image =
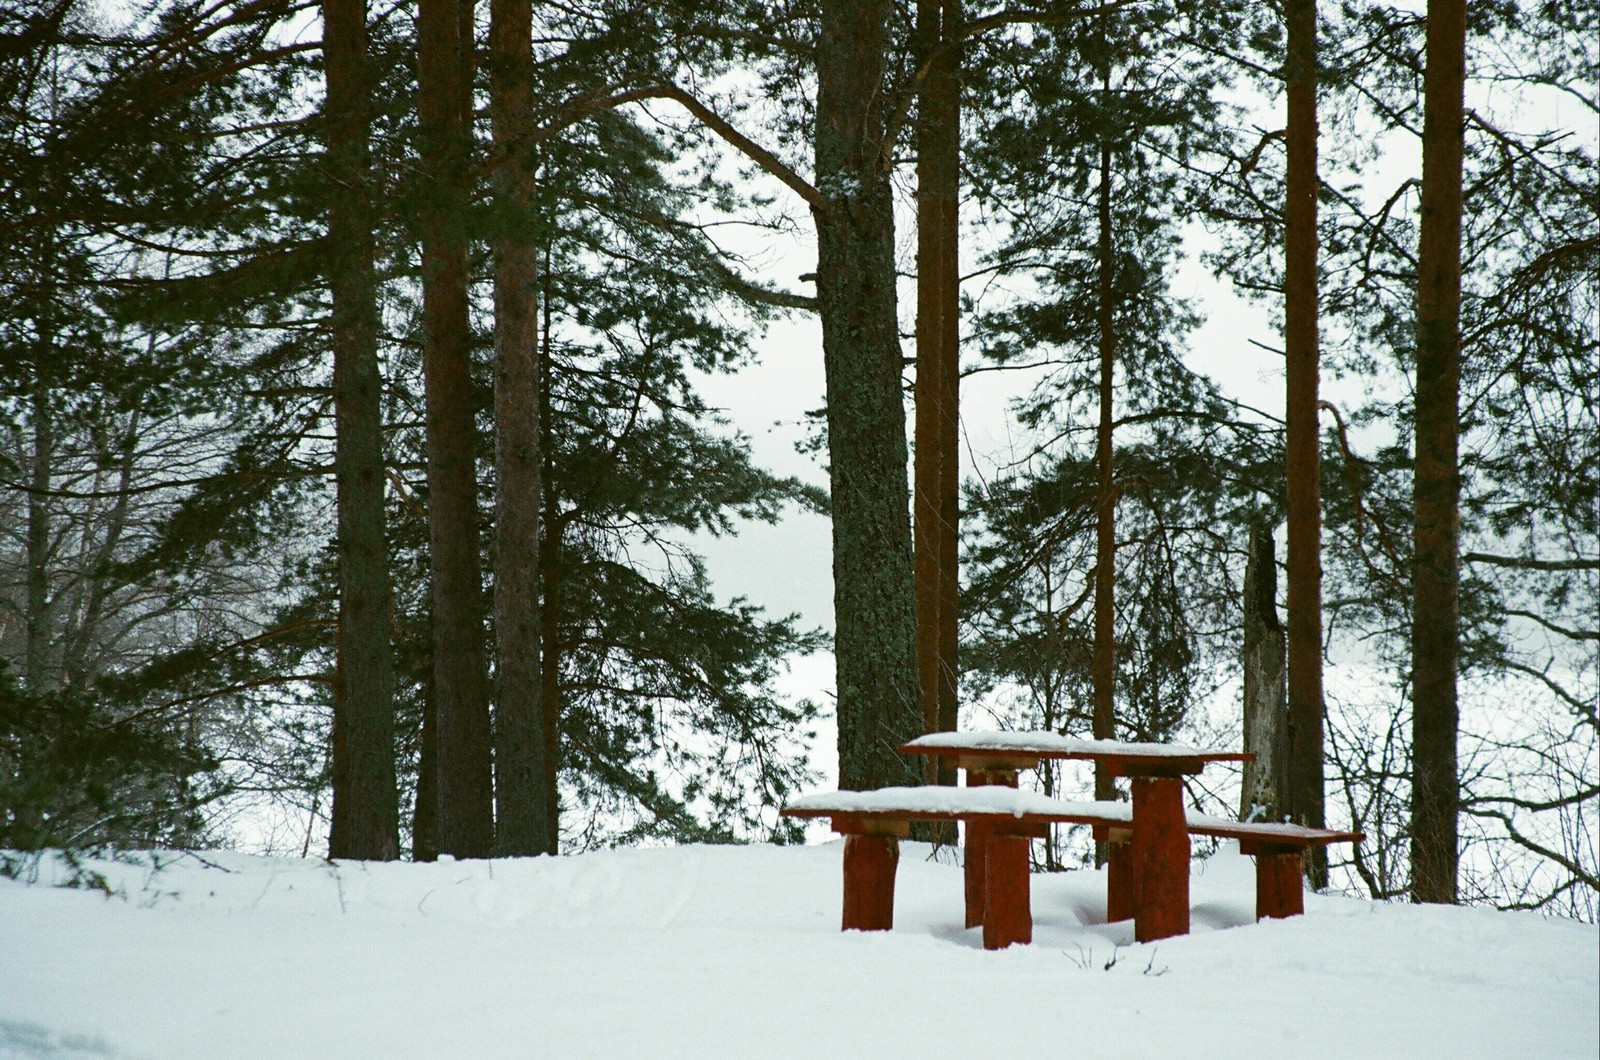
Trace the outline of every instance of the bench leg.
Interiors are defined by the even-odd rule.
[[[1190,848],[1182,796],[1182,780],[1178,777],[1138,777],[1132,777],[1133,867],[1139,880],[1135,917],[1135,937],[1140,943],[1188,933],[1190,925],[1189,894]]]
[[[1025,835],[991,834],[987,840],[986,875],[987,900],[984,911],[983,930],[984,947],[991,950],[1004,948],[1013,944],[1029,944],[1032,940],[1030,881],[1030,857],[1031,839]]]
[[[968,929],[984,924],[984,913],[987,864],[987,855],[991,838],[991,826],[983,822],[969,820],[965,822],[964,859],[965,924]]]
[[[1138,895],[1137,887],[1138,877],[1134,870],[1132,845],[1128,833],[1122,833],[1120,839],[1115,833],[1107,839],[1107,922],[1112,923],[1135,918]]]
[[[843,862],[843,901],[842,930],[891,930],[893,923],[894,889],[898,858],[898,839],[891,835],[846,835]]]
[[[984,923],[987,853],[992,827],[985,823],[969,820],[965,822],[964,877],[967,928],[976,927]],[[1018,787],[1017,771],[968,769],[966,777],[967,787],[996,786]]]
[[[1284,852],[1259,852],[1256,856],[1256,918],[1284,918],[1304,914],[1303,875],[1303,855],[1298,849]]]

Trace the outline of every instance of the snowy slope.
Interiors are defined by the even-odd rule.
[[[1035,945],[996,953],[982,951],[979,932],[961,930],[961,871],[926,859],[928,847],[905,845],[893,934],[838,932],[840,846],[625,850],[554,859],[373,865],[215,855],[159,855],[160,866],[96,863],[116,896],[0,880],[0,1057],[964,1057],[998,1055],[1097,1057],[1600,1057],[1600,931],[1543,916],[1309,897],[1306,917],[1254,925],[1250,860],[1225,852],[1194,866],[1194,934],[1145,947],[1131,943],[1131,924],[1103,925],[1103,876],[1089,871],[1034,877]]]

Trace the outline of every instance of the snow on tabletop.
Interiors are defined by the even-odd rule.
[[[931,785],[918,787],[892,787],[869,791],[844,791],[816,793],[791,801],[786,808],[792,811],[846,813],[908,813],[993,814],[1021,817],[1027,814],[1055,815],[1060,814],[1107,817],[1117,820],[1131,820],[1130,804],[1117,802],[1065,802],[1034,792],[1002,786],[968,788]]]
[[[1232,751],[1204,750],[1176,744],[1123,742],[1107,740],[1085,740],[1066,737],[1049,731],[960,731],[928,734],[906,743],[905,749],[913,752],[952,749],[977,752],[990,751],[1009,754],[1070,755],[1118,755],[1132,757],[1211,757],[1237,753]]]
[[[1291,823],[1280,823],[1260,821],[1242,822],[1235,819],[1204,814],[1191,809],[1187,811],[1186,824],[1191,831],[1198,830],[1204,835],[1206,829],[1217,829],[1225,831],[1232,838],[1290,839],[1300,837],[1321,837],[1331,831],[1343,833],[1338,829],[1324,829],[1303,826]]]

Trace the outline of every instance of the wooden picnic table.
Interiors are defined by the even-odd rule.
[[[1244,752],[1196,749],[1180,745],[1073,739],[1049,732],[993,732],[933,733],[911,741],[901,748],[906,753],[953,757],[971,787],[1001,785],[1016,788],[1020,771],[1035,769],[1046,759],[1104,762],[1113,774],[1130,777],[1132,790],[1131,822],[1125,835],[1105,824],[1097,827],[1097,835],[1110,840],[1108,870],[1108,920],[1134,918],[1136,940],[1145,942],[1189,932],[1189,829],[1183,802],[1183,776],[1197,774],[1210,762],[1251,760],[1254,756]],[[982,821],[968,820],[965,865],[968,927],[984,923],[987,865],[992,846],[990,825]]]
[[[815,793],[792,800],[781,812],[787,817],[830,818],[834,832],[844,835],[842,930],[891,930],[899,839],[908,835],[912,821],[962,821],[969,836],[984,835],[983,857],[975,862],[969,846],[968,870],[977,863],[982,869],[979,891],[983,944],[989,950],[1032,941],[1029,846],[1053,823],[1087,824],[1124,835],[1111,849],[1127,854],[1134,813],[1130,802],[1068,802],[1003,784],[972,787],[923,786]],[[1360,834],[1286,824],[1235,821],[1189,811],[1185,816],[1187,833],[1239,839],[1241,850],[1257,860],[1257,917],[1292,917],[1303,912],[1302,852],[1310,846],[1362,839]],[[1134,917],[1140,889],[1124,855],[1121,881],[1108,873],[1108,921]]]

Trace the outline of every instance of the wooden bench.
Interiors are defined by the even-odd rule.
[[[1241,853],[1255,857],[1257,919],[1296,916],[1304,913],[1304,853],[1308,848],[1342,842],[1360,842],[1364,833],[1311,828],[1287,823],[1242,822],[1190,812],[1186,816],[1187,834],[1239,840]],[[1094,830],[1096,840],[1107,843],[1107,921],[1112,922],[1134,918],[1140,902],[1140,884],[1145,875],[1137,867],[1131,832],[1127,826],[1097,825]]]
[[[801,818],[831,817],[833,831],[845,836],[842,930],[887,930],[892,928],[894,884],[898,858],[898,839],[909,834],[910,822],[917,820],[957,820],[982,829],[986,836],[981,902],[984,947],[990,950],[1031,941],[1030,845],[1033,838],[1043,838],[1052,822],[1093,825],[1097,838],[1109,843],[1107,920],[1114,921],[1135,917],[1151,877],[1136,864],[1131,803],[1121,802],[1067,802],[1005,786],[959,788],[930,786],[858,792],[831,792],[800,798],[781,811],[784,815]],[[1187,833],[1239,840],[1242,852],[1256,857],[1257,917],[1286,917],[1303,913],[1302,855],[1309,846],[1362,839],[1361,833],[1305,828],[1297,825],[1241,822],[1190,812],[1186,818]]]

